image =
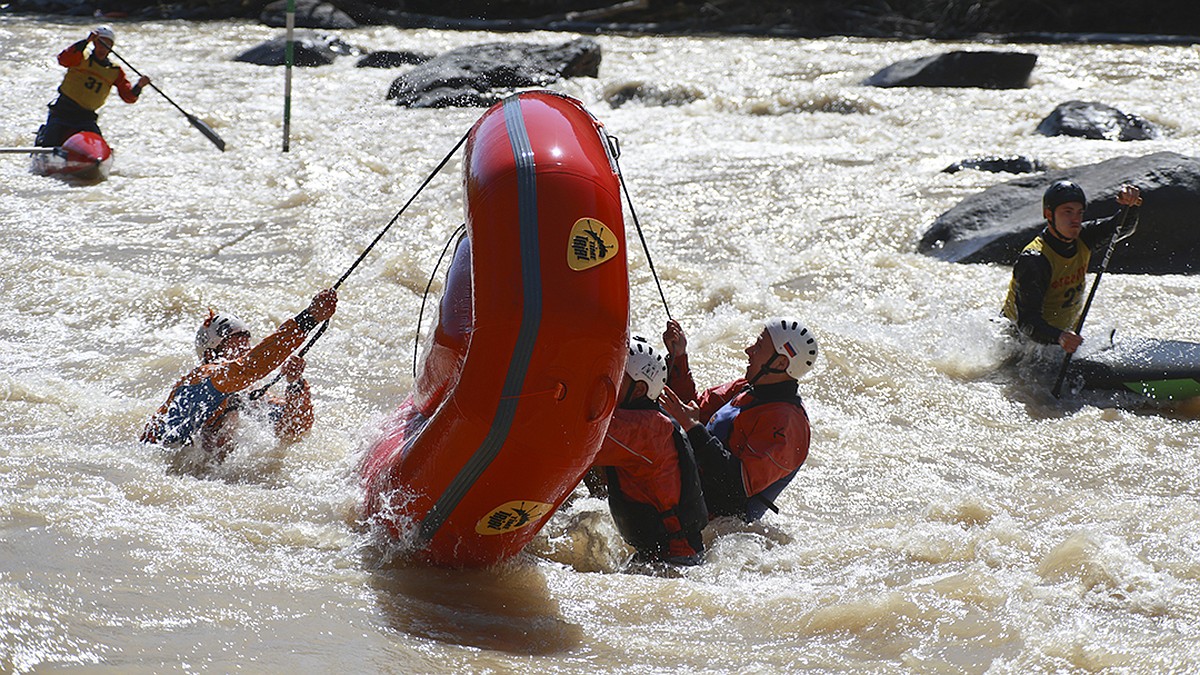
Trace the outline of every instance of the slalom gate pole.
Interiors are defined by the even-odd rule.
[[[285,77],[282,152],[289,153],[290,145],[291,92],[292,86],[292,70],[294,63],[294,30],[296,5],[294,0],[288,0],[286,10],[286,35],[285,58]]]

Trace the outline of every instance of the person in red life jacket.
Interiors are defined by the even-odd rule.
[[[1074,353],[1084,339],[1074,331],[1084,302],[1087,270],[1093,250],[1106,244],[1124,220],[1126,225],[1118,237],[1123,238],[1133,233],[1138,223],[1138,208],[1142,202],[1138,188],[1127,184],[1120,188],[1116,201],[1129,209],[1127,218],[1119,212],[1105,219],[1083,222],[1087,202],[1084,192],[1076,183],[1063,180],[1051,184],[1043,196],[1043,214],[1047,222],[1046,226],[1022,251],[1015,262],[1008,292],[1002,311],[1021,335],[1043,344],[1057,344],[1067,353]]]
[[[811,370],[818,353],[816,338],[802,323],[788,317],[768,320],[755,342],[744,350],[748,360],[743,378],[697,393],[688,364],[686,336],[678,323],[670,320],[663,337],[668,352],[669,366],[668,386],[660,400],[665,411],[685,429],[694,450],[707,509],[712,516],[737,516],[748,522],[757,521],[769,509],[778,512],[774,501],[794,478],[809,452],[810,430],[808,417],[798,392],[798,379]]]
[[[625,541],[637,551],[633,561],[643,563],[663,562],[676,565],[696,565],[702,563],[704,547],[701,533],[709,519],[700,486],[700,479],[691,446],[677,423],[665,414],[655,401],[662,392],[666,379],[666,361],[641,337],[635,336],[630,339],[624,377],[618,394],[619,405],[612,417],[605,439],[593,465],[604,469],[610,510],[618,530]]]
[[[151,80],[142,75],[135,85],[131,85],[120,67],[110,62],[108,57],[115,40],[113,31],[108,26],[101,26],[92,31],[86,38],[71,45],[58,55],[59,64],[68,69],[58,89],[59,95],[49,106],[47,121],[39,130],[35,143],[42,147],[57,147],[77,132],[88,131],[102,135],[97,124],[97,111],[106,101],[111,89],[115,86],[121,99],[127,103],[136,103],[142,90]]]
[[[196,338],[196,351],[202,363],[176,382],[165,401],[149,420],[141,436],[142,441],[175,449],[194,443],[222,458],[227,452],[236,427],[237,410],[252,403],[239,394],[280,367],[288,383],[284,398],[267,396],[268,412],[278,439],[289,441],[296,440],[310,429],[313,423],[313,412],[309,386],[303,377],[304,361],[298,357],[289,357],[303,342],[308,332],[334,314],[337,302],[336,290],[328,289],[316,294],[307,308],[252,348],[250,333],[245,323],[231,314],[213,313],[199,327]]]

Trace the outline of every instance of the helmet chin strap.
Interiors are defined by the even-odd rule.
[[[1048,220],[1049,229],[1053,232],[1056,237],[1067,242],[1066,238],[1057,227],[1053,215]]]
[[[771,368],[771,365],[778,357],[783,356],[777,352],[775,352],[753,377],[748,380],[748,384],[752,386],[764,375],[770,374],[787,373],[786,369],[777,369]]]

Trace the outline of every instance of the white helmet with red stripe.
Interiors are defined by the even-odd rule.
[[[229,336],[241,333],[250,334],[249,329],[245,323],[236,316],[226,313],[214,313],[210,310],[209,316],[201,325],[197,331],[195,340],[196,352],[199,358],[203,361],[207,351],[218,347]]]
[[[629,345],[629,352],[624,371],[635,381],[645,382],[647,389],[646,397],[652,400],[657,399],[661,394],[666,383],[667,366],[662,355],[654,350],[643,336],[630,336]]]
[[[818,354],[818,347],[814,335],[805,325],[795,319],[780,317],[767,320],[765,328],[773,344],[775,351],[781,355],[788,357],[789,363],[786,369],[787,374],[797,380],[811,370]]]

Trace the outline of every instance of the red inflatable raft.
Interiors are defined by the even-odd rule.
[[[84,131],[70,136],[60,147],[33,155],[31,171],[42,176],[54,175],[88,181],[99,181],[108,178],[113,154],[110,147],[100,134]]]
[[[501,562],[521,551],[587,471],[606,432],[627,350],[628,288],[624,228],[615,164],[601,124],[574,99],[544,91],[515,95],[490,108],[469,132],[464,169],[467,235],[459,241],[449,269],[437,327],[410,396],[391,416],[380,439],[368,451],[361,465],[367,515],[430,564],[451,567],[481,567]]]

